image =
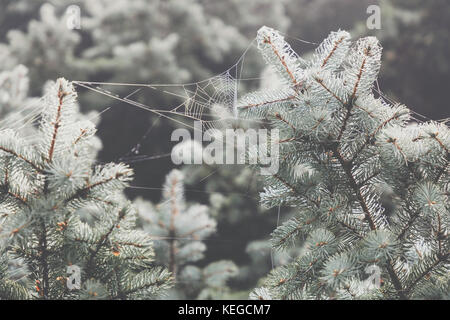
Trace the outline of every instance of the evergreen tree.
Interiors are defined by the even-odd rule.
[[[206,250],[205,239],[215,232],[217,223],[209,214],[208,206],[197,204],[187,205],[184,198],[184,178],[182,172],[178,170],[173,170],[167,175],[163,190],[163,197],[161,203],[155,206],[148,202],[141,199],[135,201],[142,223],[144,231],[157,240],[155,249],[157,261],[161,264],[166,265],[178,284],[172,297],[181,298],[198,298],[202,299],[211,298],[217,299],[227,293],[226,281],[237,274],[237,267],[233,262],[224,260],[213,262],[202,268],[191,264],[202,259]]]
[[[35,136],[37,128],[34,122],[38,121],[41,102],[40,98],[29,96],[29,90],[30,80],[28,74],[28,68],[22,65],[18,65],[12,69],[0,72],[0,114],[2,118],[0,121],[0,129],[12,129],[21,134],[28,136]],[[88,120],[97,125],[99,118],[99,114],[95,111],[91,111],[85,114],[79,112],[79,105],[75,102],[73,106],[74,110],[73,115],[75,121],[81,121]],[[93,157],[101,149],[102,145],[100,139],[96,136],[92,136],[90,142],[89,147]],[[55,82],[51,81],[47,81],[44,85],[44,96],[49,89],[50,91]]]
[[[205,1],[201,0],[179,1],[140,0],[100,1],[72,0],[13,0],[0,4],[5,19],[1,20],[0,69],[10,70],[21,62],[29,68],[31,96],[40,94],[43,79],[52,78],[62,75],[67,78],[81,80],[156,83],[178,83],[207,78],[229,68],[243,52],[253,38],[255,28],[265,21],[281,30],[286,30],[289,24],[283,1],[254,0],[250,1]],[[186,182],[194,188],[204,190],[212,194],[210,209],[211,214],[223,228],[218,228],[221,236],[229,238],[229,232],[239,232],[246,236],[236,237],[234,249],[220,242],[212,242],[204,259],[211,262],[225,255],[225,259],[247,259],[245,248],[249,240],[257,239],[266,234],[276,222],[272,215],[260,216],[257,195],[257,188],[247,182],[256,180],[250,169],[233,166],[204,167],[195,174],[186,175]],[[93,106],[112,106],[110,110],[103,114],[98,135],[102,138],[105,147],[100,154],[100,160],[110,161],[126,154],[148,129],[150,113],[127,107],[122,103],[106,101],[103,96],[80,90],[79,97],[84,110]],[[147,162],[133,163],[136,184],[158,186],[168,165],[164,159]],[[167,106],[175,104],[172,96],[148,90],[140,90],[141,102]],[[72,4],[81,6],[81,30],[69,30],[66,26],[65,10]],[[149,143],[150,139],[143,139],[136,150],[142,155],[162,154],[169,152],[166,145]],[[250,50],[245,58],[245,77],[250,77],[260,69],[261,63],[256,51]],[[173,122],[163,123],[152,118],[155,125],[150,136],[167,136],[173,126]],[[254,277],[246,286],[253,287],[256,279],[253,272],[246,272],[243,277]],[[127,190],[127,195],[149,196],[140,190]],[[126,95],[129,88],[119,87],[113,91]],[[198,181],[218,169],[215,174],[202,183]],[[236,228],[252,223],[252,230]],[[261,224],[253,219],[271,220]],[[117,129],[109,130],[112,122]]]
[[[52,85],[41,102],[42,109],[39,129],[32,138],[21,138],[14,129],[3,129],[0,135],[0,233],[2,241],[0,267],[0,299],[32,298],[45,299],[103,299],[152,298],[170,285],[170,275],[166,270],[153,266],[153,252],[150,239],[144,232],[133,229],[137,216],[133,208],[123,195],[123,191],[132,177],[132,170],[123,164],[96,165],[90,144],[95,133],[95,125],[87,120],[78,120],[76,114],[76,94],[71,84],[62,78]],[[78,282],[76,276],[73,272],[81,274]]]
[[[420,123],[411,122],[409,111],[404,105],[391,105],[373,95],[372,89],[381,65],[381,47],[375,37],[366,37],[352,43],[346,31],[333,32],[324,40],[310,60],[304,60],[294,52],[277,31],[263,26],[257,34],[258,46],[267,63],[273,67],[284,81],[283,89],[260,91],[247,95],[240,101],[239,108],[242,116],[267,120],[272,128],[280,130],[280,140],[269,142],[280,144],[280,171],[266,178],[266,188],[261,194],[261,204],[268,206],[288,205],[296,208],[296,215],[272,232],[272,245],[278,249],[285,249],[297,239],[305,238],[301,255],[293,262],[270,273],[263,286],[252,293],[252,298],[301,299],[372,298],[397,299],[424,298],[448,298],[450,279],[448,227],[450,220],[448,195],[450,186],[449,169],[450,130],[445,124],[436,122]],[[366,279],[370,270],[380,273],[380,280],[373,285]]]

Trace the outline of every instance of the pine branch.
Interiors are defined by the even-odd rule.
[[[169,244],[169,252],[170,256],[169,261],[169,270],[173,275],[176,280],[177,265],[176,262],[176,250],[177,252],[176,243],[176,239],[177,235],[175,231],[175,218],[179,213],[175,200],[176,195],[175,192],[175,187],[178,182],[176,178],[171,182],[172,184],[170,190],[171,211],[170,214],[169,237],[170,237]]]
[[[86,264],[87,274],[89,275],[93,273],[94,265],[94,260],[101,248],[107,244],[109,240],[109,238],[113,231],[115,229],[119,226],[121,222],[125,217],[126,211],[123,209],[119,211],[119,212],[117,220],[111,226],[107,231],[106,233],[102,235],[94,250],[91,251],[91,254],[88,259]]]
[[[265,38],[264,36],[264,43],[269,44],[271,47],[273,51],[273,52],[281,63],[285,69],[286,73],[288,74],[291,79],[293,84],[295,87],[298,86],[298,83],[293,73],[289,68],[285,60],[284,56],[282,56],[270,38],[266,36]]]
[[[374,220],[370,211],[354,177],[352,173],[352,162],[345,160],[341,155],[336,145],[332,150],[342,167],[348,179],[350,186],[355,194],[362,208],[371,230],[377,230]]]
[[[280,99],[278,99],[270,101],[265,101],[252,104],[244,105],[238,107],[242,109],[247,109],[260,107],[270,105],[276,103],[288,101],[292,100],[296,98],[295,96],[288,96],[288,97]]]
[[[63,104],[63,100],[67,93],[63,91],[62,84],[63,83],[60,83],[57,94],[59,101],[59,103],[57,107],[57,112],[56,117],[53,123],[54,128],[53,129],[53,133],[47,158],[47,162],[52,162],[54,152],[58,131],[61,125],[60,120],[61,122],[61,111]]]
[[[390,260],[388,260],[387,263],[387,267],[388,273],[390,277],[395,289],[398,296],[401,300],[406,300],[409,298],[408,297],[405,293],[405,289],[403,289],[401,282],[392,265]]]
[[[40,264],[42,272],[42,283],[41,281],[42,287],[41,286],[42,293],[42,299],[49,299],[49,267],[47,257],[48,259],[47,244],[47,229],[45,224],[42,220],[41,225],[41,229],[39,237],[39,250]]]
[[[426,276],[436,267],[442,262],[446,261],[450,256],[450,252],[448,252],[444,255],[438,255],[436,260],[432,263],[417,276],[412,282],[405,290],[405,293],[409,295],[415,286]]]
[[[321,86],[331,95],[344,106],[345,104],[346,106],[346,102],[334,93],[323,83],[323,79],[319,78],[320,77],[315,77],[314,80]]]
[[[377,230],[377,227],[371,213],[361,192],[359,187],[355,180],[351,171],[352,166],[352,162],[347,161],[343,159],[338,150],[336,146],[333,151],[338,159],[346,174],[349,181],[351,187],[355,193],[362,208],[366,218],[368,220],[369,224],[371,230]],[[387,268],[389,275],[399,297],[403,300],[408,299],[404,292],[401,282],[398,276],[392,266],[390,260],[387,263]]]
[[[35,164],[30,160],[25,157],[26,156],[21,155],[14,151],[10,149],[0,146],[0,150],[10,154],[15,157],[22,160],[28,164],[39,173],[43,173],[43,169],[42,169]]]
[[[335,41],[332,49],[325,59],[324,59],[322,64],[321,66],[323,69],[334,54],[338,48],[340,44],[344,41],[345,37],[346,36],[342,36]]]
[[[352,94],[350,100],[351,101],[353,101],[355,99],[357,91],[361,78],[362,75],[365,67],[366,61],[366,59],[363,59],[362,63],[357,76],[357,80],[353,88]]]
[[[132,278],[144,268],[151,274],[154,269],[148,265],[154,256],[148,238],[134,230],[134,215],[122,193],[132,175],[132,169],[122,164],[111,164],[94,166],[95,151],[89,145],[95,129],[90,122],[77,120],[75,100],[76,95],[71,84],[60,78],[49,90],[43,102],[40,126],[33,138],[33,145],[10,130],[1,136],[0,162],[7,165],[4,170],[0,170],[2,209],[13,208],[15,213],[2,217],[0,229],[2,233],[9,234],[6,250],[23,259],[24,267],[29,270],[23,280],[26,290],[38,293],[39,299],[74,299],[84,297],[92,284],[101,287],[105,298],[114,296],[117,289],[121,295],[121,286],[132,283]],[[64,286],[65,277],[61,275],[67,267],[67,258],[76,263],[84,262],[87,280],[79,291],[72,291]],[[14,283],[0,281],[0,290],[13,296],[20,293],[21,287]],[[113,245],[113,257],[97,258],[111,241]],[[77,210],[92,214],[96,220],[91,226],[89,221],[84,223]],[[32,159],[42,159],[44,169],[35,164]],[[127,246],[122,255],[119,251],[120,246]]]

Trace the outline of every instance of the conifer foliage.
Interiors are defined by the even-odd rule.
[[[33,137],[22,138],[15,130],[3,129],[0,133],[0,229],[1,241],[0,278],[0,299],[103,299],[153,298],[170,285],[170,274],[164,269],[153,266],[152,240],[144,233],[134,229],[137,214],[122,192],[132,178],[133,170],[122,164],[95,165],[93,150],[90,145],[95,133],[95,126],[88,120],[77,120],[76,109],[76,94],[71,83],[63,79],[58,79],[41,101],[42,109],[39,128]],[[74,272],[78,271],[81,277],[77,280]]]
[[[217,222],[211,217],[207,206],[195,203],[187,204],[185,199],[184,176],[181,171],[174,169],[167,175],[163,190],[162,202],[155,206],[149,202],[138,198],[135,202],[144,230],[156,240],[155,248],[157,261],[167,267],[174,277],[177,284],[172,297],[183,298],[217,299],[228,292],[226,285],[228,279],[237,275],[237,267],[232,261],[222,260],[213,262],[202,268],[192,264],[202,259],[206,250],[205,239],[216,231]]]
[[[269,207],[282,205],[296,207],[297,214],[272,232],[272,244],[277,249],[285,249],[304,238],[302,253],[294,262],[274,270],[265,280],[263,287],[256,289],[250,297],[262,299],[354,299],[363,298],[400,299],[447,298],[450,291],[449,253],[450,245],[448,235],[450,219],[448,198],[450,185],[449,168],[450,130],[445,124],[437,122],[419,123],[412,121],[409,110],[401,104],[391,105],[372,92],[381,64],[381,47],[376,38],[368,37],[352,42],[348,33],[343,31],[332,32],[317,49],[311,59],[305,60],[295,53],[276,30],[264,26],[257,34],[258,46],[267,63],[273,67],[284,81],[282,89],[258,91],[243,97],[238,105],[241,115],[251,118],[266,119],[271,128],[280,130],[280,141],[270,141],[280,146],[280,171],[265,178],[266,187],[261,194],[261,203]],[[380,281],[371,281],[370,270],[379,270]]]

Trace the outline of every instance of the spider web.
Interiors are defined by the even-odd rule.
[[[201,131],[212,130],[222,131],[233,126],[238,121],[250,121],[252,120],[239,118],[237,110],[237,102],[241,94],[246,91],[241,84],[253,81],[258,82],[262,77],[244,77],[245,69],[245,58],[251,48],[254,48],[255,38],[249,45],[236,63],[222,73],[201,81],[181,84],[158,84],[107,82],[72,81],[73,84],[98,94],[152,113],[156,116],[146,131],[125,155],[117,160],[129,163],[148,161],[169,157],[172,153],[166,153],[154,155],[140,155],[140,149],[145,140],[150,136],[155,125],[163,118],[194,130],[199,129],[191,124],[195,121],[201,122]],[[39,106],[42,99],[36,100],[21,112],[21,121],[16,117],[8,117],[0,121],[0,128],[10,127],[18,130],[31,124],[37,120],[41,111]],[[143,93],[147,93],[147,98],[151,92],[155,92],[173,97],[179,104],[163,107],[156,107],[143,102]],[[173,239],[184,241],[199,241],[211,243],[227,243],[233,247],[235,238],[201,239],[174,237],[163,237],[152,235],[153,241],[161,241]],[[257,200],[250,193],[250,186],[253,181],[253,176],[245,193],[220,191],[220,193],[228,195],[234,194],[250,199]],[[393,105],[398,103],[383,93],[377,80],[374,90],[382,99]],[[431,119],[410,109],[412,119],[418,123],[422,123]],[[278,264],[275,258],[275,250],[271,246],[269,258],[271,269],[277,268]],[[132,189],[141,189],[151,191],[162,191],[161,187],[137,186],[128,186]],[[282,223],[282,206],[277,206],[276,211],[277,215],[275,229]],[[219,191],[211,192],[204,190],[185,188],[187,192],[210,193],[218,193]],[[285,35],[293,41],[314,45],[318,44]],[[218,171],[214,171],[202,178],[200,182],[209,178]],[[285,252],[290,261],[296,258],[287,252]],[[450,123],[450,118],[438,121],[446,124]],[[110,106],[96,116],[108,111]],[[249,243],[259,239],[249,239]]]
[[[205,130],[211,129],[216,130],[221,130],[230,126],[230,124],[238,118],[237,107],[236,108],[241,81],[259,80],[255,78],[242,79],[241,76],[243,71],[245,56],[248,51],[253,45],[254,41],[252,41],[238,61],[233,66],[221,73],[210,78],[196,82],[181,84],[151,84],[100,82],[78,81],[73,81],[74,84],[100,94],[124,103],[128,104],[155,114],[160,118],[166,118],[179,124],[185,126],[195,129],[192,125],[180,119],[198,121],[202,124],[202,129]],[[179,100],[179,104],[167,107],[154,107],[139,101],[138,94],[149,90],[157,91],[160,93],[171,96]],[[132,88],[132,91],[121,96],[113,91],[116,87],[123,88]]]
[[[143,141],[150,135],[155,124],[163,118],[194,130],[199,129],[192,125],[193,121],[201,122],[201,131],[211,130],[216,131],[222,131],[233,126],[237,122],[262,122],[257,120],[245,118],[238,118],[237,103],[241,94],[246,92],[242,87],[242,83],[251,81],[256,82],[263,79],[263,77],[243,78],[245,58],[251,48],[255,47],[256,37],[250,43],[236,63],[222,73],[200,81],[181,84],[168,83],[164,84],[131,83],[111,82],[77,81],[72,81],[73,84],[99,94],[152,113],[157,116],[146,132],[124,157],[119,158],[118,161],[135,162],[153,160],[170,156],[170,153],[150,156],[142,156],[138,154]],[[156,107],[142,102],[142,94],[152,91],[178,99],[178,104],[161,107]],[[387,103],[394,105],[398,103],[381,91],[378,79],[373,91]],[[433,120],[428,117],[410,109],[412,120],[418,123]],[[317,45],[317,43],[304,40],[284,34],[288,38],[299,43],[311,45]],[[437,120],[446,124],[450,123],[450,118]],[[120,94],[114,91],[127,92]]]
[[[195,130],[199,129],[191,125],[193,121],[200,121],[202,130],[215,130],[222,131],[233,126],[236,121],[250,121],[252,120],[239,118],[237,111],[237,102],[241,94],[245,93],[244,83],[257,82],[263,78],[259,77],[251,77],[245,78],[245,58],[251,49],[255,47],[255,39],[249,45],[234,65],[223,72],[207,79],[195,82],[180,84],[170,83],[166,84],[133,83],[111,82],[77,81],[72,81],[73,84],[98,94],[152,113],[156,116],[142,137],[133,146],[128,153],[117,160],[130,163],[154,160],[170,156],[170,153],[166,153],[148,156],[139,154],[143,142],[150,136],[155,125],[162,118]],[[152,92],[173,97],[178,103],[173,105],[165,106],[153,106],[145,102],[145,97],[151,96]],[[36,120],[40,112],[39,108],[30,108],[26,110],[25,123],[20,125],[25,126]],[[398,103],[382,92],[377,81],[374,91],[384,100],[392,104]],[[412,110],[414,120],[420,123],[431,119]],[[318,45],[316,43],[285,35],[288,38],[299,43],[311,45]],[[141,186],[130,186],[129,188],[159,191],[163,188],[157,188]],[[201,239],[201,241],[226,242],[232,242],[234,239]],[[276,267],[273,249],[270,249],[270,260],[272,268]],[[281,207],[278,207],[276,224],[277,228],[281,221]],[[252,199],[249,193],[250,184],[246,193],[232,192]],[[202,190],[185,189],[190,192],[215,193]],[[0,124],[9,124],[0,127],[10,127],[10,121],[3,119]],[[202,181],[211,177],[216,171],[202,178]],[[154,240],[164,240],[167,238],[154,237]],[[449,119],[444,119],[439,122],[449,123]],[[194,239],[183,239],[178,240],[188,240],[197,241]],[[100,113],[107,112],[110,107]]]
[[[210,78],[195,82],[180,84],[160,84],[105,82],[72,81],[76,85],[105,96],[150,112],[157,116],[144,134],[125,156],[117,160],[129,163],[154,160],[170,156],[170,153],[159,154],[150,156],[138,154],[143,141],[150,135],[155,124],[162,118],[190,128],[194,130],[199,129],[191,125],[193,121],[199,121],[202,125],[201,130],[215,130],[222,131],[233,126],[236,121],[258,121],[247,119],[239,118],[237,110],[237,102],[241,94],[245,92],[241,84],[251,81],[261,81],[263,77],[244,77],[245,71],[245,59],[251,48],[255,48],[256,37],[250,43],[234,65],[223,72]],[[155,107],[140,101],[139,94],[148,91],[153,91],[174,97],[178,100],[178,104],[166,107]],[[381,89],[378,80],[373,90],[383,100],[390,104],[394,105],[398,103],[387,96]],[[418,123],[422,123],[431,119],[410,109],[412,115],[412,119]],[[298,44],[318,45],[318,43],[308,41],[285,34],[283,35]],[[121,95],[114,92],[116,88],[130,88],[127,93]],[[161,190],[161,188],[143,187],[134,186],[130,188],[153,190]],[[277,208],[277,228],[280,223],[281,207]],[[209,179],[217,170],[204,177],[201,181]],[[272,250],[271,253],[272,269],[275,265]],[[443,119],[439,122],[448,123],[450,119]],[[251,198],[248,191],[242,196]],[[203,190],[192,190],[188,191],[201,192],[208,192]],[[306,51],[312,50],[311,45]]]
[[[191,126],[193,121],[201,122],[201,132],[209,130],[222,132],[237,122],[259,122],[259,120],[243,119],[238,116],[237,103],[241,94],[245,94],[247,86],[259,87],[262,77],[257,77],[253,74],[246,78],[245,58],[250,49],[255,49],[256,37],[249,45],[234,65],[223,72],[210,78],[196,82],[180,84],[115,83],[111,82],[72,81],[75,85],[123,103],[148,111],[156,115],[151,124],[144,134],[128,153],[117,160],[131,163],[154,160],[170,156],[170,153],[161,154],[149,156],[140,154],[140,149],[145,140],[150,136],[156,123],[163,119],[172,121],[179,125],[188,127],[193,130],[198,130],[198,127]],[[180,103],[166,107],[155,107],[145,103],[140,99],[140,95],[150,92],[149,91],[174,97]],[[186,192],[192,192],[232,194],[236,194],[246,198],[256,200],[250,192],[250,184],[256,182],[251,178],[246,193],[198,190],[186,188]],[[159,191],[163,188],[143,186],[129,186],[133,189],[142,189],[152,191]],[[268,258],[272,269],[277,266],[274,256],[274,251],[272,247]],[[233,243],[233,239],[201,239],[203,241]],[[281,223],[281,207],[278,207],[277,211],[276,228]],[[200,180],[202,181],[208,179],[219,170],[215,170]],[[296,41],[315,45],[316,43],[310,42],[295,38]],[[168,239],[154,236],[153,241]],[[121,94],[115,92],[125,89],[130,89]],[[177,240],[190,240],[195,241],[195,239],[181,239]]]

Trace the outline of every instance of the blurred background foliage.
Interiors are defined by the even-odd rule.
[[[62,76],[70,80],[141,83],[181,83],[198,81],[223,72],[236,62],[254,38],[260,26],[266,25],[284,32],[295,50],[301,54],[308,54],[315,46],[300,40],[319,43],[331,30],[346,29],[354,36],[375,35],[380,39],[384,49],[379,87],[388,97],[405,104],[414,111],[432,119],[438,120],[450,116],[444,95],[450,82],[449,57],[450,5],[447,0],[379,0],[135,0],[96,1],[80,0],[0,0],[0,73],[10,75],[20,63],[28,69],[27,91],[29,97],[20,97],[14,106],[41,95],[46,82]],[[267,211],[260,207],[258,201],[258,175],[247,168],[236,166],[205,166],[184,167],[187,199],[208,205],[212,216],[217,220],[217,231],[207,240],[207,248],[203,259],[196,264],[202,268],[214,261],[224,259],[232,261],[239,266],[239,274],[228,283],[237,295],[243,297],[273,265],[287,262],[295,252],[273,253],[267,240],[275,225],[290,216],[288,208]],[[99,161],[117,161],[133,155],[157,155],[171,153],[170,134],[176,123],[159,119],[150,113],[79,88],[80,107],[83,112],[108,110],[101,114],[98,134],[104,147],[99,151]],[[134,184],[157,189],[162,185],[165,176],[174,166],[167,156],[155,160],[131,163],[136,173]],[[246,76],[259,77],[264,68],[262,60],[254,49],[245,56]],[[171,96],[149,91],[138,98],[143,102],[155,106],[174,106],[176,101]],[[81,30],[67,29],[65,13],[69,5],[78,5],[81,10]],[[366,23],[368,17],[367,6],[377,4],[381,9],[381,30],[368,30]],[[140,197],[157,203],[160,199],[160,190],[131,189],[127,194],[132,198]],[[27,74],[26,70],[16,69],[15,74]],[[7,107],[0,107],[2,117]],[[257,83],[253,86],[274,84]]]

